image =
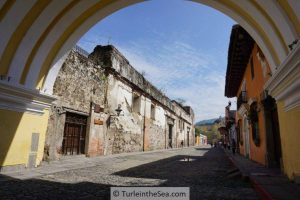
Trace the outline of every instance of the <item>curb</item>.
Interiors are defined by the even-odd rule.
[[[275,200],[270,193],[263,188],[261,184],[254,180],[253,177],[246,175],[241,171],[240,167],[236,164],[231,156],[223,149],[223,150],[225,154],[235,168],[236,167],[241,172],[243,180],[244,179],[249,179],[250,182],[254,189],[263,200]]]
[[[264,189],[260,184],[251,177],[249,177],[250,181],[253,186],[255,190],[260,196],[262,199],[267,200],[275,200],[271,195],[271,194]]]

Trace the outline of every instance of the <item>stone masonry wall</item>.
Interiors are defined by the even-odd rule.
[[[132,112],[132,93],[133,91],[131,87],[125,84],[112,75],[108,75],[107,79],[108,87],[107,85],[108,91],[107,100],[108,102],[107,109],[110,114],[109,124],[107,125],[106,140],[106,148],[105,155],[128,152],[142,151],[143,139],[143,117],[138,113]],[[122,111],[121,115],[116,117],[116,112],[115,110],[120,103]]]
[[[165,127],[159,126],[154,124],[150,122],[149,124],[148,133],[149,145],[149,149],[147,150],[151,150],[164,149],[166,140],[165,142],[166,131]]]
[[[48,125],[45,144],[45,152],[44,159],[56,160],[60,158],[62,151],[62,144],[64,131],[65,117],[65,108],[66,108],[81,112],[89,116],[90,110],[91,102],[104,106],[105,90],[106,80],[104,70],[99,65],[95,65],[92,61],[80,54],[72,50],[68,56],[59,72],[54,85],[53,93],[57,98],[50,111],[50,116],[48,121]]]
[[[57,96],[57,100],[52,107],[48,124],[45,149],[45,159],[59,159],[62,152],[62,145],[66,111],[71,112],[78,112],[88,116],[86,144],[86,152],[86,156],[107,155],[126,152],[144,151],[168,148],[169,130],[168,132],[170,120],[173,125],[172,132],[172,147],[179,147],[182,140],[187,137],[187,132],[186,128],[188,125],[192,131],[193,124],[193,115],[192,110],[176,104],[157,89],[129,64],[128,60],[115,48],[110,46],[97,46],[89,56],[77,52],[79,51],[72,50],[60,70],[55,82],[53,90],[53,94]],[[134,95],[140,96],[140,103],[133,105]],[[185,128],[179,130],[178,126],[179,120],[183,121]],[[116,109],[120,104],[122,111],[117,117]],[[101,112],[95,113],[95,107],[96,105],[101,107]],[[189,136],[190,140],[190,145],[192,145],[193,132],[191,131]],[[154,104],[155,116],[150,113]]]
[[[56,79],[53,90],[53,94],[59,98],[59,102],[57,104],[87,113],[89,113],[90,109],[90,103],[91,101],[97,104],[104,105],[106,78],[103,70],[100,65],[96,65],[90,60],[75,51],[71,51],[71,52],[64,63]]]
[[[174,109],[171,100],[167,97],[159,90],[148,81],[144,77],[141,73],[138,72],[135,68],[131,66],[129,62],[116,48],[111,45],[105,46],[101,46],[99,45],[95,47],[93,52],[89,56],[96,64],[102,65],[106,68],[109,68],[119,74],[124,78],[130,81],[134,85],[138,87],[143,91],[149,94],[153,98],[170,109]]]

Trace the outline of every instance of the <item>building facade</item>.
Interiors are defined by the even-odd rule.
[[[89,54],[77,47],[72,50],[66,59],[56,79],[54,86],[53,93],[57,98],[50,110],[50,114],[46,136],[44,160],[55,160],[66,155],[73,155],[84,154],[88,156],[108,155],[126,152],[149,151],[159,149],[173,148],[185,146],[191,146],[195,144],[193,123],[194,121],[194,114],[192,108],[188,106],[184,106],[176,101],[172,101],[156,88],[131,66],[129,62],[115,47],[110,45],[106,46],[96,46],[93,52]]]
[[[236,128],[238,142],[239,152],[250,159],[269,167],[282,167],[282,160],[279,123],[278,118],[276,101],[269,95],[267,90],[263,87],[272,75],[269,65],[264,55],[258,46],[247,32],[243,28],[236,24],[232,29],[228,57],[228,63],[226,77],[225,95],[228,97],[237,97],[237,112],[235,124]]]
[[[231,102],[229,102],[229,104],[225,107],[225,111],[224,126],[219,129],[220,133],[222,134],[223,142],[224,147],[233,148],[235,148],[239,153],[239,145],[235,145],[239,142],[239,138],[236,129],[236,123],[235,125],[236,117],[236,110],[231,110]]]
[[[208,123],[202,124],[196,124],[196,128],[199,130],[200,134],[207,136],[206,142],[208,143],[206,144],[212,144],[216,143],[223,138],[222,137],[222,136],[220,132],[219,133],[219,128],[223,126],[224,126],[224,118],[221,117],[217,119],[214,119],[214,121]]]
[[[196,145],[207,145],[207,136],[202,134],[199,134],[199,136],[196,136]]]

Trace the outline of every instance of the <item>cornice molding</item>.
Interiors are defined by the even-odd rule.
[[[279,67],[275,72],[270,80],[265,84],[265,88],[271,96],[275,98],[278,101],[284,101],[284,107],[285,111],[292,109],[300,105],[300,42],[298,42],[293,51],[289,54],[285,60]]]
[[[20,112],[28,112],[36,114],[40,114],[40,115],[44,113],[44,109],[50,107],[52,102],[56,99],[55,98],[54,96],[44,94],[37,90],[25,88],[24,86],[15,84],[11,82],[12,83],[10,83],[6,81],[0,81],[0,109],[15,111]]]
[[[244,103],[243,103],[238,110],[238,112],[241,117],[245,115],[249,109],[249,108],[248,104]]]

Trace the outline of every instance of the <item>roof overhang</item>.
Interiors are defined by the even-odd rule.
[[[226,75],[225,90],[225,96],[228,97],[235,97],[237,94],[240,85],[242,81],[243,76],[253,48],[254,42],[254,41],[250,35],[239,25],[234,25],[232,28],[228,52],[228,59]]]

